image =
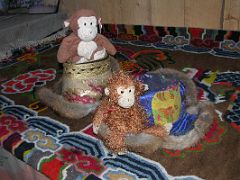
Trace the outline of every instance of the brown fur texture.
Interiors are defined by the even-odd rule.
[[[128,150],[127,146],[125,142],[125,138],[127,134],[135,134],[142,133],[151,134],[158,137],[163,137],[167,134],[164,128],[159,126],[153,127],[148,127],[145,125],[147,118],[146,113],[142,106],[138,102],[139,97],[144,91],[144,85],[139,82],[134,80],[125,74],[121,71],[114,75],[109,81],[108,89],[110,93],[109,96],[104,99],[101,104],[98,108],[94,117],[93,122],[93,127],[99,127],[104,124],[107,126],[108,131],[105,135],[101,134],[100,136],[103,140],[107,148],[111,151],[116,153],[120,153],[124,152]],[[121,86],[126,88],[131,86],[135,86],[135,104],[129,108],[123,108],[119,106],[118,101],[119,96],[117,92],[117,88]]]
[[[86,9],[82,9],[73,13],[69,20],[70,25],[69,23],[70,28],[73,32],[68,36],[64,38],[59,48],[58,55],[57,53],[57,58],[59,63],[65,63],[66,61],[77,62],[80,58],[77,52],[77,48],[81,40],[78,36],[77,34],[77,30],[79,29],[77,21],[80,17],[85,17],[94,16],[97,18],[96,14],[94,11]],[[98,33],[94,40],[98,47],[97,51],[98,50],[105,48],[108,54],[113,55],[115,55],[116,51],[115,47],[112,44],[106,37]]]
[[[197,102],[197,93],[195,85],[185,74],[176,70],[172,69],[164,68],[166,69],[159,69],[154,72],[158,74],[163,75],[167,78],[181,80],[184,84],[186,88],[186,96],[188,111],[190,113],[198,115],[198,119],[195,121],[195,125],[193,130],[184,135],[180,136],[174,136],[170,135],[162,136],[157,136],[146,131],[141,131],[143,132],[137,134],[135,133],[128,132],[123,139],[123,143],[128,150],[144,154],[150,154],[154,153],[157,149],[163,148],[175,150],[180,150],[191,147],[195,145],[203,138],[205,134],[211,126],[214,118],[214,105],[210,102]],[[102,123],[98,131],[98,135],[104,137],[111,131],[106,123]]]

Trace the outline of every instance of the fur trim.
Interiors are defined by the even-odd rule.
[[[204,136],[210,127],[213,121],[214,115],[214,107],[212,103],[208,102],[200,102],[197,107],[199,111],[199,115],[197,120],[196,120],[194,129],[193,129],[188,133],[184,135],[180,136],[173,136],[169,135],[164,138],[159,138],[155,136],[144,133],[143,133],[136,135],[131,134],[131,135],[126,136],[125,141],[128,147],[134,151],[148,154],[151,153],[155,152],[157,149],[162,148],[170,149],[175,150],[180,150],[191,147],[197,144]]]
[[[67,101],[60,95],[52,91],[51,89],[45,87],[40,89],[37,92],[39,99],[45,104],[50,107],[60,115],[67,118],[74,119],[78,119],[82,118],[86,116],[90,113],[94,111],[98,105],[98,103],[93,104],[89,105],[85,105],[77,103],[71,103]]]
[[[118,60],[113,57],[110,56],[110,60],[112,61],[110,61],[112,72],[114,73],[119,71],[120,70],[120,66],[118,62]]]

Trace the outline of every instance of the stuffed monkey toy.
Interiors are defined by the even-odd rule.
[[[104,124],[108,127],[107,133],[103,136],[101,136],[107,148],[111,151],[115,153],[122,154],[128,150],[126,145],[124,141],[126,135],[130,133],[131,134],[137,134],[143,132],[148,134],[152,134],[159,137],[165,137],[166,131],[163,127],[159,126],[149,127],[146,126],[147,118],[146,112],[140,104],[138,100],[141,94],[146,91],[148,87],[140,82],[133,79],[121,71],[113,75],[113,76],[109,81],[109,83],[105,90],[106,97],[102,101],[95,114],[93,121],[93,130],[96,135],[100,127]]]
[[[101,22],[101,18],[98,18],[95,12],[91,10],[86,9],[82,9],[77,11],[71,16],[69,20],[65,21],[65,26],[67,27],[69,26],[72,32],[68,37],[64,38],[60,46],[57,56],[59,63],[64,63],[68,61],[76,63],[84,63],[89,61],[96,60],[104,58],[108,54],[115,55],[116,51],[115,47],[111,43],[107,38],[102,35],[98,33],[98,25],[100,28],[102,27]]]
[[[86,116],[95,110],[98,105],[103,92],[102,91],[106,85],[107,82],[112,73],[119,70],[119,66],[117,60],[112,57],[116,53],[116,50],[112,43],[105,37],[98,33],[98,25],[101,30],[101,19],[97,17],[96,13],[94,11],[86,9],[82,9],[73,13],[69,20],[65,21],[65,26],[69,26],[72,31],[70,35],[64,38],[59,48],[57,56],[58,62],[72,67],[68,68],[72,71],[72,75],[68,77],[68,73],[63,73],[63,76],[51,87],[43,87],[37,91],[39,99],[45,104],[50,107],[61,116],[72,119],[80,119]],[[83,67],[90,66],[93,70],[92,66],[95,64],[99,64],[106,60],[110,60],[110,65],[105,66],[105,70],[96,74],[84,71],[88,75],[83,75],[78,73],[77,69]],[[109,54],[111,56],[105,57]]]

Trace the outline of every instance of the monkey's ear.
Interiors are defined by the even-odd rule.
[[[99,29],[101,35],[102,26],[101,19],[101,18],[99,18],[98,21]]]
[[[142,90],[146,91],[150,89],[149,88],[148,84],[143,84],[144,89]]]
[[[64,23],[64,24],[65,27],[69,27],[70,23],[70,21],[69,20],[65,20]]]
[[[109,88],[105,88],[104,91],[105,95],[108,96],[109,96],[110,92]]]

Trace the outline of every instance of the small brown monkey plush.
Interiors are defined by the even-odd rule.
[[[97,18],[97,16],[95,12],[91,10],[86,9],[82,9],[77,11],[71,16],[69,20],[65,21],[65,26],[69,26],[72,31],[70,35],[63,39],[59,49],[57,57],[59,63],[64,63],[68,61],[76,63],[82,63],[94,60],[102,59],[108,54],[115,55],[116,51],[115,47],[112,44],[107,38],[102,35],[98,33],[98,25],[101,30],[101,18]]]
[[[124,141],[126,134],[137,134],[143,132],[147,134],[151,134],[155,136],[161,137],[165,136],[167,132],[163,127],[159,126],[147,127],[146,124],[147,120],[147,116],[145,110],[141,106],[138,101],[141,94],[149,88],[140,82],[133,79],[121,71],[113,75],[113,76],[109,81],[109,83],[105,90],[106,97],[103,100],[97,110],[93,120],[93,127],[94,133],[98,134],[99,127],[104,124],[108,127],[105,135],[101,137],[105,144],[107,148],[111,151],[119,154],[123,153],[128,150]]]

